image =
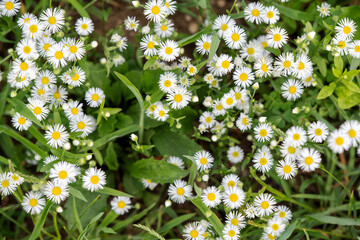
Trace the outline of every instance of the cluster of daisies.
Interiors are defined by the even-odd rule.
[[[81,18],[76,21],[74,28],[79,38],[65,36],[65,32],[74,37],[69,27],[65,23],[65,11],[59,8],[48,8],[41,13],[39,18],[31,13],[25,13],[17,18],[17,23],[22,32],[22,38],[16,45],[15,51],[10,51],[13,61],[7,77],[7,81],[13,89],[11,96],[16,98],[18,90],[23,90],[27,98],[26,106],[34,114],[34,118],[46,126],[45,137],[52,148],[63,148],[68,151],[71,147],[70,135],[65,125],[58,123],[54,123],[55,111],[65,116],[69,122],[70,132],[79,132],[79,138],[85,138],[96,130],[96,121],[94,117],[84,113],[82,101],[68,99],[68,91],[78,87],[83,87],[87,89],[84,96],[87,105],[92,108],[98,108],[104,100],[105,96],[101,89],[93,87],[86,83],[86,73],[78,64],[86,53],[86,49],[97,47],[96,40],[88,44],[89,40],[87,36],[94,31],[94,25],[90,18]],[[48,172],[49,180],[43,184],[33,185],[33,190],[25,194],[20,200],[25,211],[31,214],[39,214],[44,208],[46,199],[58,204],[66,200],[70,193],[69,184],[75,183],[79,178],[83,187],[91,192],[103,189],[106,182],[106,176],[104,171],[92,166],[85,171],[78,166],[59,159],[55,156],[51,155],[41,161],[43,165],[54,164]],[[3,196],[13,194],[24,181],[21,173],[3,172],[0,176],[0,191]],[[16,16],[20,7],[20,2],[16,0],[3,0],[0,4],[1,15],[8,17]],[[116,197],[111,202],[112,209],[118,214],[123,214],[129,211],[132,203],[128,197]],[[32,124],[30,119],[17,112],[12,116],[12,124],[18,131],[27,131]],[[75,139],[73,142],[74,146],[79,146],[80,140]],[[41,159],[36,159],[33,163],[37,164]],[[91,154],[85,159],[90,160]]]

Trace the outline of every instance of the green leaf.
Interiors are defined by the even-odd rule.
[[[7,101],[14,107],[15,111],[20,113],[23,116],[29,119],[36,124],[42,128],[43,128],[43,126],[40,122],[35,116],[33,112],[24,104],[25,103],[16,98],[12,98],[11,100],[9,97]]]
[[[55,164],[61,161],[62,160],[59,159],[55,160],[47,164],[46,164],[43,166],[42,167],[40,170],[40,172],[46,172],[50,170],[54,165]]]
[[[304,12],[297,10],[292,9],[279,4],[274,2],[271,3],[280,11],[280,13],[292,19],[300,21],[312,21],[316,18],[317,14],[315,13],[310,13]]]
[[[334,60],[335,68],[341,72],[343,71],[343,61],[341,56],[338,56],[334,57]]]
[[[144,70],[146,70],[153,66],[157,60],[156,58],[151,58],[144,64],[143,69]]]
[[[8,84],[4,86],[2,92],[1,90],[0,99],[0,116],[3,116],[3,112],[4,112],[6,101],[10,87],[9,84]],[[0,119],[0,123],[2,120],[3,119]]]
[[[184,222],[192,218],[196,214],[190,213],[192,214],[188,214],[182,215],[173,219],[168,222],[158,230],[156,231],[163,236],[164,236],[170,231],[174,228],[180,225]]]
[[[336,87],[336,83],[334,82],[333,82],[328,86],[324,86],[319,93],[317,97],[317,99],[324,99],[330,96],[331,96],[334,91]]]
[[[86,235],[88,231],[89,231],[93,224],[97,223],[95,222],[97,221],[101,218],[104,213],[102,212],[99,213],[99,214],[94,217],[84,230],[80,235],[79,234],[78,240],[82,240],[82,239],[86,238]]]
[[[39,219],[37,221],[34,228],[32,233],[28,239],[29,240],[33,240],[37,239],[45,222],[47,215],[50,209],[53,204],[52,201],[47,201],[46,205],[45,205],[44,209],[43,209]]]
[[[323,215],[309,215],[307,216],[317,221],[328,224],[331,224],[345,226],[360,226],[360,220],[356,220],[352,218],[343,218],[331,216]]]
[[[211,29],[211,28],[210,24],[209,26],[196,33],[189,36],[178,41],[179,47],[181,47],[196,41],[201,35],[210,33]]]
[[[265,47],[265,51],[266,50],[274,54],[274,55],[278,56],[282,53],[281,52],[279,49],[277,49],[270,47]]]
[[[342,82],[349,90],[353,92],[360,93],[360,89],[357,84],[351,81],[343,80]]]
[[[324,58],[318,57],[316,58],[317,64],[321,74],[325,77],[326,77],[327,72],[327,68],[326,63]]]
[[[103,189],[100,189],[96,192],[100,193],[113,196],[120,196],[131,197],[129,198],[133,197],[132,195],[122,192],[118,190],[106,187],[103,187]]]
[[[86,11],[77,0],[67,0],[77,11],[82,17],[85,17],[90,18],[89,14]]]
[[[94,154],[95,158],[101,167],[103,165],[103,161],[104,161],[100,151],[96,148],[93,148],[92,150]]]
[[[292,234],[297,226],[302,222],[302,220],[298,218],[299,219],[297,219],[292,223],[288,226],[287,225],[286,229],[279,238],[278,240],[284,240],[289,239]]]
[[[215,31],[212,35],[212,40],[210,46],[209,55],[208,59],[210,60],[208,61],[211,61],[217,50],[220,44],[220,40],[217,33]],[[200,69],[199,67],[198,69]]]
[[[106,155],[104,161],[106,165],[107,165],[110,170],[116,171],[119,167],[119,165],[117,159],[117,155],[114,149],[113,143],[111,142],[110,142],[106,150]]]
[[[333,75],[337,78],[341,78],[342,72],[339,70],[335,68],[332,68]]]
[[[95,141],[93,146],[91,147],[87,147],[83,148],[80,150],[81,152],[90,150],[91,149],[96,148],[100,148],[101,147],[110,141],[114,140],[114,139],[122,137],[131,133],[135,132],[139,130],[139,126],[137,125],[130,125],[130,126],[123,128],[122,128],[111,133],[106,135],[103,137]]]
[[[112,228],[116,231],[118,231],[124,227],[131,225],[134,222],[140,219],[146,215],[156,204],[157,203],[153,203],[153,204],[149,206],[149,207],[145,209],[141,212],[135,215],[131,216],[129,216],[124,220],[117,222]]]
[[[105,103],[105,98],[104,98],[100,106],[98,113],[96,124],[97,125],[99,124],[102,118],[102,114]]]
[[[190,171],[190,175],[188,180],[188,184],[192,186],[193,186],[194,182],[197,172],[197,167],[195,162],[192,162],[192,164],[189,170]]]
[[[157,128],[155,135],[151,138],[155,147],[162,155],[166,155],[182,157],[184,155],[193,155],[196,151],[202,150],[201,146],[194,141],[182,134],[173,132],[169,128],[165,128]]]
[[[88,202],[87,200],[81,192],[73,187],[69,186],[69,193],[71,194],[77,198],[83,201]]]
[[[222,233],[224,226],[217,216],[216,217],[215,213],[210,210],[210,208],[206,207],[202,201],[200,197],[198,197],[190,201],[204,214],[204,215],[214,228],[218,235],[219,234],[220,236],[224,235]]]
[[[201,8],[206,9],[207,4],[206,1],[207,0],[198,0],[198,3]]]
[[[136,162],[130,167],[130,172],[134,177],[141,178],[149,179],[154,182],[159,183],[171,183],[178,179],[182,178],[188,175],[189,171],[183,170],[176,166],[163,160],[155,160],[152,158],[148,159],[143,159]]]
[[[342,95],[338,97],[338,104],[341,109],[348,109],[354,106],[359,104],[360,102],[360,94],[354,93],[355,94]]]

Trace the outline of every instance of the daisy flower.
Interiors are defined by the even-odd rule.
[[[241,162],[243,160],[244,156],[244,151],[238,146],[233,146],[228,149],[227,154],[228,159],[230,162],[235,164]]]
[[[180,54],[180,49],[178,45],[178,43],[173,40],[166,40],[166,41],[161,43],[158,51],[159,57],[163,60],[167,62],[170,62],[176,59]]]
[[[25,24],[30,22],[31,19],[37,19],[37,18],[34,14],[30,13],[25,13],[18,18],[17,22],[18,26],[22,29],[25,25]],[[0,11],[0,16],[1,14],[1,9]]]
[[[296,176],[297,172],[297,167],[295,162],[291,160],[287,159],[289,160],[280,160],[276,168],[276,173],[283,179],[288,180]]]
[[[173,34],[174,30],[174,25],[171,20],[167,20],[157,23],[155,23],[154,32],[155,30],[156,35],[162,38],[166,38],[169,37]]]
[[[24,76],[22,77],[21,78],[20,73],[17,73],[13,70],[9,72],[7,76],[7,80],[12,88],[22,89],[29,86],[31,83],[32,79],[29,77]]]
[[[185,202],[186,198],[191,196],[193,194],[191,193],[192,189],[191,186],[187,185],[185,181],[181,180],[175,180],[173,184],[170,184],[168,191],[168,195],[169,195],[171,200],[177,203],[181,204]]]
[[[74,87],[77,87],[82,85],[86,78],[85,72],[79,67],[77,66],[75,66],[62,74],[61,77],[62,81],[65,83],[70,85]]]
[[[236,25],[236,21],[229,16],[225,15],[220,15],[214,20],[213,27],[214,30],[217,30],[217,33],[219,37],[224,37],[225,33],[228,29],[230,29]]]
[[[127,48],[127,37],[123,37],[119,36],[118,40],[115,42],[116,46],[120,52],[121,52]]]
[[[176,1],[172,0],[165,0],[164,3],[165,6],[167,11],[166,14],[167,15],[173,15],[175,12],[177,7],[176,6]]]
[[[205,125],[206,128],[210,128],[214,126],[215,124],[215,118],[216,118],[214,114],[212,112],[206,111],[205,112],[204,111],[200,117],[199,121],[200,123]]]
[[[273,131],[271,127],[268,123],[260,123],[254,128],[255,136],[256,140],[262,142],[268,141],[268,140],[272,138],[273,134]]]
[[[260,2],[255,2],[257,3],[251,3],[247,5],[244,11],[245,17],[246,20],[253,23],[255,22],[257,24],[261,23],[263,21],[262,14],[265,8]]]
[[[31,19],[29,22],[29,23],[24,24],[23,31],[23,37],[28,38],[30,38],[34,40],[40,39],[43,35],[43,34],[45,27],[44,23],[41,22],[37,19]]]
[[[70,126],[71,132],[81,132],[83,133],[79,136],[85,138],[95,130],[96,126],[94,126],[94,122],[92,117],[84,114],[82,114],[72,118],[70,122]]]
[[[187,71],[186,71],[189,76],[193,76],[196,75],[197,71],[198,71],[196,67],[192,65],[190,65],[187,69]]]
[[[264,231],[262,234],[261,239],[264,240],[275,240],[276,238],[276,236],[275,236],[270,233],[268,235],[268,233]]]
[[[119,196],[114,198],[113,198],[111,202],[110,203],[112,209],[115,213],[119,215],[123,215],[128,212],[131,208],[131,202],[129,197]]]
[[[234,73],[233,76],[234,83],[238,86],[245,88],[251,85],[255,79],[255,76],[251,69],[252,68],[244,67],[240,67],[242,68],[237,68]]]
[[[234,94],[230,93],[226,93],[221,99],[220,102],[221,100],[222,105],[225,109],[229,109],[235,106],[236,102],[236,100]]]
[[[45,137],[48,141],[47,144],[54,148],[62,147],[63,145],[69,141],[69,133],[67,132],[65,127],[61,124],[56,124],[52,126],[49,126],[45,133]]]
[[[21,3],[17,0],[2,0],[0,3],[0,16],[4,15],[5,16],[11,17],[16,15],[18,12],[21,6]]]
[[[285,230],[285,224],[281,219],[277,218],[272,218],[268,221],[267,226],[265,229],[265,232],[274,236],[280,236]]]
[[[91,87],[85,94],[85,99],[88,105],[89,106],[93,108],[99,107],[103,101],[105,97],[104,91],[99,88]]]
[[[64,45],[61,43],[57,43],[53,45],[52,45],[47,52],[47,59],[51,65],[52,65],[56,68],[59,68],[64,67],[67,65],[67,61],[66,60],[68,57],[68,53],[69,52],[65,51]]]
[[[67,97],[68,93],[64,87],[54,85],[49,88],[47,95],[47,100],[50,104],[51,107],[53,105],[56,106],[56,107],[63,104],[67,99]]]
[[[156,46],[158,46],[159,45],[157,41],[154,40],[154,35],[146,35],[146,36],[142,38],[140,44],[140,48],[144,51],[144,55],[149,56],[153,56],[157,54],[157,51]]]
[[[45,186],[44,189],[44,193],[48,199],[58,204],[60,204],[60,202],[65,200],[69,195],[69,192],[68,185],[57,182],[53,182],[49,181]]]
[[[306,172],[315,171],[316,168],[318,168],[321,161],[321,156],[319,152],[314,149],[310,148],[303,148],[297,158],[299,168]]]
[[[11,178],[11,174],[8,172],[3,172],[5,173],[0,173],[0,191],[4,197],[5,196],[12,194],[16,189],[17,185],[13,182]]]
[[[35,62],[30,60],[25,60],[15,59],[13,63],[12,70],[16,75],[17,73],[19,77],[24,78],[34,79],[35,78],[37,73],[38,73],[38,70]]]
[[[349,48],[350,44],[349,39],[346,38],[348,37],[344,37],[342,36],[336,35],[332,40],[332,44],[335,45],[335,49],[333,49],[341,55],[339,56],[344,56],[348,54],[349,52]]]
[[[257,210],[254,205],[255,204],[251,204],[247,203],[245,207],[244,212],[246,216],[246,218],[252,219],[256,217],[256,210]]]
[[[149,21],[153,21],[156,23],[157,23],[164,19],[167,13],[167,8],[166,8],[163,0],[150,0],[146,2],[144,9],[144,14]]]
[[[50,37],[44,37],[37,40],[37,44],[36,47],[38,52],[42,57],[46,57],[50,47],[57,43],[57,42]]]
[[[335,31],[336,31],[338,36],[341,36],[350,39],[352,39],[357,28],[355,23],[353,20],[346,18],[344,18],[340,20],[335,27]]]
[[[263,21],[267,24],[273,24],[277,23],[280,18],[280,14],[278,10],[278,9],[273,6],[268,6],[264,8],[264,9],[261,13]]]
[[[195,162],[197,166],[197,170],[201,171],[202,172],[208,169],[211,169],[212,165],[213,165],[214,159],[211,154],[208,151],[203,150],[196,152],[194,155]]]
[[[152,182],[150,179],[142,179],[141,181],[144,187],[149,189],[152,190],[159,184],[157,183]]]
[[[232,57],[229,55],[225,54],[221,54],[216,60],[215,62],[216,66],[216,70],[213,72],[214,76],[222,76],[227,74],[233,70],[234,66],[234,65],[232,62]]]
[[[282,221],[286,223],[290,221],[292,218],[292,213],[289,208],[283,205],[279,205],[281,206],[277,206],[275,210],[274,209],[275,215],[274,213],[274,218],[278,218],[282,220]]]
[[[315,80],[313,80],[315,79],[311,76],[308,77],[303,79],[301,79],[301,83],[306,87],[310,87]]]
[[[294,101],[299,98],[303,92],[303,87],[301,82],[294,79],[290,79],[288,80],[282,84],[281,88],[282,92],[282,96],[287,100],[290,101]]]
[[[75,29],[78,34],[82,36],[86,36],[90,34],[94,31],[94,25],[91,19],[86,17],[82,17],[77,20],[75,24]]]
[[[46,202],[41,192],[37,191],[37,192],[32,191],[27,193],[26,193],[21,204],[24,209],[26,212],[32,214],[30,215],[40,214],[44,208]]]
[[[82,107],[83,105],[82,103],[78,103],[80,102],[76,100],[75,101],[71,101],[67,102],[67,108],[65,109],[63,109],[66,116],[70,121],[78,116],[82,115],[83,113]]]
[[[355,120],[347,120],[349,121],[345,121],[340,127],[340,130],[348,134],[348,138],[349,137],[351,141],[351,145],[354,147],[357,147],[359,142],[360,142],[360,125],[359,121]]]
[[[267,172],[272,168],[273,164],[273,157],[270,150],[267,146],[263,146],[262,148],[258,150],[254,157],[252,161],[254,164],[255,169],[263,173]]]
[[[231,225],[240,229],[244,228],[246,226],[245,217],[239,212],[234,211],[230,211],[226,216],[226,225]]]
[[[281,146],[280,148],[281,156],[284,157],[285,160],[289,160],[293,161],[296,160],[297,155],[299,154],[300,148],[297,148],[291,145],[290,142],[284,141]]]
[[[290,143],[288,144],[294,147],[297,148],[304,145],[306,143],[307,139],[306,131],[302,128],[298,126],[292,126],[291,128],[286,131],[285,136],[286,134],[285,141],[285,142]]]
[[[32,125],[32,121],[25,117],[21,115],[19,114],[21,113],[16,112],[12,118],[12,123],[15,128],[20,131],[28,130],[28,128]]]
[[[45,102],[44,102],[41,100],[34,98],[30,98],[28,99],[29,103],[28,102],[27,106],[34,114],[36,118],[40,121],[46,118],[49,112],[49,110],[47,106],[45,106]]]
[[[327,139],[328,145],[328,146],[332,152],[340,154],[343,153],[343,152],[348,150],[351,146],[351,139],[350,139],[348,134],[345,132],[341,130],[336,130],[332,132],[331,132]]]
[[[169,101],[172,109],[181,109],[187,106],[191,100],[191,92],[188,91],[185,87],[177,86],[175,89],[167,94],[167,101]]]
[[[54,156],[55,155],[52,155],[45,157],[44,161],[44,165],[48,164],[56,160],[58,160],[58,157]]]
[[[353,41],[353,42],[349,44],[349,46],[348,50],[350,55],[355,58],[360,58],[360,40],[357,40]]]
[[[231,187],[225,188],[222,198],[224,205],[231,208],[232,209],[236,209],[241,207],[244,203],[245,197],[245,193],[241,188],[234,186],[235,187]]]
[[[296,77],[301,79],[306,78],[312,75],[313,69],[312,63],[309,57],[305,54],[302,54],[297,56],[297,60],[294,65],[293,70],[293,75]]]
[[[328,128],[325,124],[324,122],[318,121],[319,122],[314,122],[310,124],[308,128],[308,132],[307,132],[309,137],[313,142],[320,143],[326,140],[329,134],[329,132]]]
[[[164,72],[164,73],[160,75],[160,78],[158,83],[159,85],[160,90],[164,92],[164,93],[168,93],[174,90],[177,86],[177,76],[175,73],[171,72]]]
[[[50,168],[50,173],[49,177],[53,179],[53,181],[61,184],[68,185],[66,184],[72,183],[76,181],[76,177],[80,172],[79,168],[75,165],[64,161],[60,161],[62,162],[55,163],[51,169]]]
[[[330,16],[330,9],[331,5],[326,2],[322,2],[320,6],[319,4],[317,7],[317,11],[321,14],[319,15],[323,18],[327,16]]]
[[[241,89],[240,87],[236,87],[232,89],[231,89],[229,93],[233,96],[234,96],[235,100],[235,105],[236,107],[240,107],[240,109],[244,109],[241,107],[245,105],[244,104],[248,103],[249,99],[248,95],[247,94],[247,90],[245,89]]]
[[[277,49],[282,47],[283,45],[287,43],[288,37],[288,35],[285,29],[278,27],[277,27],[270,29],[270,30],[266,36],[269,46]]]
[[[184,230],[183,231],[184,234],[182,235],[184,236],[186,240],[205,240],[205,238],[204,236],[206,232],[206,228],[201,225],[201,224],[197,222],[193,222],[186,225]]]
[[[293,53],[289,52],[285,52],[287,53],[283,53],[278,57],[277,58],[274,64],[275,66],[275,70],[279,71],[280,72],[282,76],[286,76],[291,75],[294,62],[294,57]]]
[[[252,124],[252,119],[247,115],[243,113],[242,112],[236,121],[236,125],[241,131],[245,131],[250,129]]]
[[[72,61],[81,60],[85,54],[86,52],[84,42],[80,40],[70,39],[69,38],[66,44],[64,44],[64,50],[65,56],[66,56],[68,61]]]
[[[267,216],[273,213],[275,206],[276,202],[272,195],[267,193],[260,193],[254,200],[254,206],[256,210],[256,215],[260,217]]]
[[[210,186],[203,190],[201,197],[204,204],[208,207],[213,208],[220,204],[221,202],[221,194],[220,190],[213,186]]]
[[[154,118],[159,121],[165,122],[168,118],[169,116],[168,111],[169,113],[169,109],[164,107],[165,106],[160,106],[156,108],[154,112]]]
[[[260,58],[263,54],[263,50],[261,46],[258,41],[253,40],[243,46],[240,51],[241,57],[251,62],[256,60]],[[265,41],[265,42],[267,46],[266,39]]]
[[[19,56],[20,58],[24,60],[31,59],[36,59],[38,55],[36,48],[36,44],[33,40],[29,39],[23,39],[17,44],[16,48],[16,52]]]
[[[272,75],[273,68],[272,63],[272,59],[270,58],[264,57],[257,60],[254,65],[254,69],[256,70],[255,75],[261,77],[267,77]]]
[[[212,37],[211,35],[207,35],[203,34],[200,38],[196,40],[196,50],[199,54],[203,55],[208,54],[211,46]]]
[[[106,183],[106,176],[104,171],[95,167],[92,167],[87,170],[86,169],[85,175],[82,176],[83,185],[82,186],[88,190],[92,192],[102,189]]]
[[[24,178],[19,175],[20,174],[14,173],[10,173],[10,178],[12,182],[19,186],[24,182]]]
[[[44,10],[40,17],[40,20],[44,21],[45,29],[50,31],[51,33],[55,33],[59,31],[64,26],[65,22],[64,12],[59,8],[51,9],[53,8],[49,8],[45,10]]]
[[[240,230],[236,226],[230,225],[226,225],[222,231],[223,235],[223,239],[226,240],[238,240],[240,236]]]
[[[34,98],[38,99],[45,102],[47,101],[48,89],[42,86],[38,86],[34,85],[31,90],[31,97]]]
[[[232,49],[240,49],[245,43],[246,45],[246,35],[245,31],[241,28],[237,26],[233,26],[233,27],[228,29],[224,34],[224,39],[227,46]]]
[[[221,184],[225,189],[228,188],[234,187],[238,185],[238,183],[240,183],[239,177],[237,175],[233,174],[227,174],[229,175],[225,175],[222,180]]]
[[[167,162],[172,164],[182,169],[184,169],[184,164],[183,160],[178,157],[174,156],[169,156],[166,160]]]
[[[127,30],[132,30],[136,32],[138,30],[139,22],[137,19],[136,21],[136,17],[132,17],[128,16],[124,21],[126,31]]]

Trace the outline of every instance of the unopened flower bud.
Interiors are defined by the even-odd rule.
[[[219,139],[218,138],[216,135],[212,135],[211,138],[212,141],[215,142]]]
[[[71,148],[71,144],[68,142],[67,142],[63,145],[63,149],[66,150],[70,150]]]
[[[149,26],[147,25],[142,28],[142,33],[144,34],[146,34],[150,33],[151,30]]]
[[[41,160],[41,156],[37,154],[34,156],[34,158],[36,161],[40,161]]]
[[[92,159],[92,154],[90,154],[86,156],[87,161],[88,160]]]
[[[96,48],[98,46],[98,42],[94,40],[94,41],[91,42],[91,46],[92,48]]]
[[[295,107],[292,111],[293,114],[298,114],[300,111],[301,110],[297,107]]]
[[[199,100],[198,96],[193,96],[192,98],[192,102],[198,102]]]
[[[266,117],[260,117],[259,120],[260,123],[265,123],[266,119]]]
[[[87,143],[88,147],[92,147],[94,143],[93,142],[92,140],[91,140]]]
[[[140,6],[140,2],[138,1],[132,1],[133,6],[137,8],[138,7]]]
[[[135,142],[138,140],[138,136],[134,134],[131,134],[130,137],[131,140]]]
[[[106,58],[101,58],[100,61],[101,64],[105,65],[107,61]]]
[[[171,200],[166,200],[165,203],[165,207],[170,207],[172,204]]]
[[[63,208],[60,206],[59,205],[56,209],[56,212],[61,213],[63,212]]]
[[[90,160],[92,161],[89,161],[89,166],[92,167],[96,166],[96,162],[94,160]]]
[[[78,140],[73,140],[73,144],[74,146],[78,146],[80,143],[80,141]]]
[[[17,96],[17,92],[15,91],[11,91],[10,97],[11,96],[12,97],[16,97]]]
[[[259,82],[258,84],[257,82],[253,84],[252,87],[254,90],[258,90],[259,88]]]
[[[316,31],[312,31],[308,33],[307,36],[308,39],[311,40],[314,38],[316,33],[314,32]]]
[[[202,180],[206,182],[209,180],[209,176],[210,175],[206,174],[202,176]]]

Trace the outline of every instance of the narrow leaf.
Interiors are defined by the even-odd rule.
[[[46,205],[45,205],[44,209],[43,209],[39,219],[37,221],[33,230],[33,231],[28,240],[33,240],[37,239],[45,222],[47,215],[50,209],[53,204],[53,202],[51,201],[47,201]]]

